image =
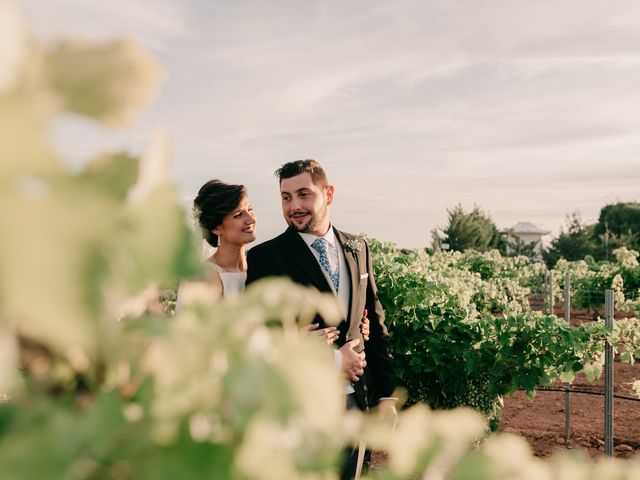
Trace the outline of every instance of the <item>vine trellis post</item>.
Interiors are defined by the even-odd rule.
[[[605,439],[605,456],[613,456],[613,439],[614,435],[613,414],[614,410],[613,397],[614,367],[614,359],[613,348],[607,339],[605,345],[605,409],[604,413]],[[605,291],[605,326],[609,333],[613,330],[614,318],[614,297],[612,288]]]
[[[564,386],[565,412],[565,429],[564,433],[565,441],[565,446],[568,446],[570,435],[570,384],[565,382]],[[571,298],[570,297],[571,290],[570,281],[570,277],[567,273],[564,278],[564,299],[563,303],[564,311],[564,318],[568,325],[570,324]]]

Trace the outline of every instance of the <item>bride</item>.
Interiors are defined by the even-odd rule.
[[[216,248],[215,252],[206,260],[206,264],[211,270],[211,281],[221,288],[222,295],[226,297],[234,296],[243,291],[246,278],[247,265],[246,260],[246,245],[254,241],[256,237],[256,217],[244,186],[227,184],[219,180],[211,180],[201,187],[194,201],[194,212],[204,238],[210,246]]]

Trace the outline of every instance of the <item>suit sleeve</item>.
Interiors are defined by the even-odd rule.
[[[396,385],[389,344],[389,335],[384,322],[384,311],[378,299],[377,287],[375,283],[371,255],[365,242],[366,250],[368,281],[366,295],[366,304],[367,314],[370,321],[370,338],[366,345],[366,357],[374,389],[374,398],[378,399],[392,396]]]

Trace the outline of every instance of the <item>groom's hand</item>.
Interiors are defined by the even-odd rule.
[[[364,369],[366,365],[365,355],[364,351],[359,353],[353,350],[360,342],[358,338],[348,342],[339,349],[342,356],[342,363],[341,368],[346,378],[352,381],[358,381],[360,377],[364,374]]]

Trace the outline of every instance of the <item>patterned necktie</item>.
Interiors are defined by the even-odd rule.
[[[339,281],[339,273],[338,269],[332,270],[329,261],[327,249],[327,240],[323,238],[317,238],[310,246],[319,253],[319,262],[324,271],[326,272],[330,279],[334,287],[336,292],[338,291]]]

